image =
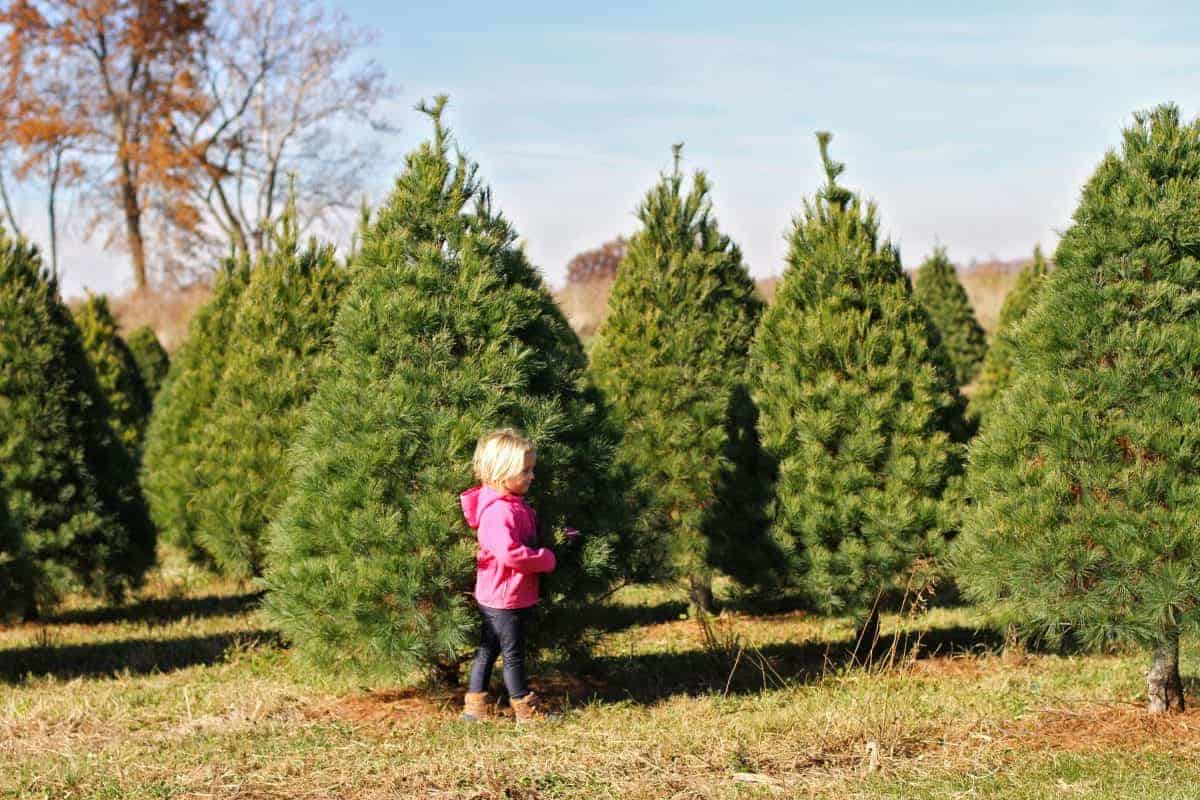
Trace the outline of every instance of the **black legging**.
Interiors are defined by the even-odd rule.
[[[503,677],[510,698],[519,698],[528,694],[525,671],[526,630],[531,609],[496,609],[479,606],[482,617],[481,639],[471,671],[468,691],[475,693],[487,691],[496,657],[503,654]]]

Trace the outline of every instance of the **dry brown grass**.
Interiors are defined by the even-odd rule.
[[[174,353],[186,336],[189,323],[197,311],[211,296],[211,287],[206,283],[200,282],[182,288],[166,289],[151,289],[143,292],[131,291],[123,294],[110,296],[110,307],[117,320],[120,331],[125,337],[143,325],[148,325],[153,330],[168,353]],[[66,301],[73,308],[82,302],[84,298],[74,297]]]

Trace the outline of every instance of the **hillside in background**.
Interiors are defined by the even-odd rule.
[[[174,352],[185,337],[190,318],[211,294],[207,284],[197,283],[182,289],[118,295],[111,298],[111,306],[124,336],[144,324],[153,328],[168,352]],[[959,273],[976,315],[984,329],[990,334],[994,328],[1004,297],[1012,287],[1020,270],[1028,263],[1029,258],[1007,261],[987,261],[959,268]],[[578,335],[586,341],[596,332],[607,314],[607,302],[613,279],[602,278],[598,280],[570,283],[554,292],[554,296]],[[759,291],[769,303],[773,300],[778,276],[757,280]],[[73,306],[83,299],[73,298],[67,301]]]

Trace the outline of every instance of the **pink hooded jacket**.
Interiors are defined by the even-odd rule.
[[[462,493],[460,501],[467,523],[476,530],[479,547],[476,557],[477,570],[475,597],[480,606],[499,609],[519,609],[535,605],[539,598],[537,573],[552,572],[556,566],[555,556],[550,549],[533,547],[536,537],[536,514],[521,496],[503,495],[488,486],[476,486]]]

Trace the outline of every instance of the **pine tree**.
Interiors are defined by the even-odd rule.
[[[10,514],[4,476],[0,472],[0,622],[23,618],[31,609],[30,600],[34,595],[33,566],[25,549],[20,530]]]
[[[1021,271],[1014,286],[1006,296],[1000,312],[997,327],[983,365],[975,392],[971,399],[971,414],[980,419],[984,417],[999,395],[1013,380],[1012,370],[1015,353],[1015,326],[1026,314],[1034,302],[1048,272],[1048,267],[1039,247],[1035,247],[1033,261]]]
[[[1178,669],[1178,636],[1200,621],[1200,542],[1195,529],[1200,510],[1200,370],[1200,236],[1200,121],[1183,124],[1174,105],[1136,114],[1119,151],[1109,151],[1085,186],[1072,224],[1063,237],[1035,304],[1014,331],[1014,378],[989,413],[971,451],[968,490],[974,502],[966,513],[955,557],[959,582],[969,597],[996,607],[1005,618],[1031,631],[1051,636],[1069,633],[1074,641],[1088,646],[1117,641],[1144,645],[1155,654],[1147,679],[1151,711],[1182,709],[1184,700]]]
[[[642,226],[632,239],[609,298],[609,313],[591,352],[593,372],[624,430],[618,458],[637,476],[643,505],[638,523],[643,561],[661,560],[660,577],[679,577],[687,583],[693,605],[706,611],[712,607],[711,576],[714,565],[730,568],[730,556],[756,551],[761,534],[764,478],[761,452],[755,431],[756,414],[747,389],[748,348],[763,307],[737,246],[720,230],[712,210],[707,176],[698,170],[685,196],[677,144],[674,169],[649,191],[637,212]]]
[[[229,337],[237,346],[229,349],[207,424],[199,434],[204,446],[192,468],[198,488],[192,500],[199,544],[225,575],[245,579],[262,573],[264,530],[283,502],[287,488],[285,454],[300,425],[303,406],[315,388],[340,298],[347,282],[348,270],[335,259],[332,247],[311,242],[301,251],[293,207],[282,221],[273,249],[254,270],[240,299]]]
[[[170,362],[169,356],[158,339],[153,329],[148,326],[143,325],[131,333],[127,340],[127,344],[137,365],[144,386],[152,402],[156,398],[169,370]]]
[[[36,614],[39,607],[53,603],[63,592],[82,589],[116,599],[139,580],[154,557],[154,532],[137,486],[134,462],[109,425],[110,411],[85,354],[80,331],[59,296],[57,283],[43,266],[35,247],[0,236],[0,473],[10,515],[20,531],[30,577],[21,608],[26,615]]]
[[[420,106],[434,121],[434,138],[409,155],[391,195],[364,233],[352,282],[334,325],[332,362],[304,412],[305,422],[291,450],[292,481],[285,505],[269,530],[264,609],[305,657],[320,664],[393,677],[419,671],[443,681],[454,681],[479,623],[468,596],[474,574],[475,538],[459,511],[458,494],[472,484],[471,460],[476,439],[494,427],[522,427],[538,444],[538,475],[530,498],[543,528],[543,542],[556,548],[559,569],[543,582],[537,631],[564,643],[576,638],[585,606],[610,585],[620,564],[621,495],[609,477],[613,446],[598,394],[586,386],[583,348],[515,241],[515,234],[476,179],[476,168],[461,155],[451,164],[448,133],[441,124],[444,96],[432,107]],[[560,544],[561,526],[571,523],[585,532],[581,546]]]
[[[101,390],[112,413],[110,424],[126,449],[135,454],[139,452],[151,405],[151,401],[132,353],[118,332],[117,325],[104,296],[89,295],[88,300],[75,312],[75,320],[82,334],[85,351],[94,370]]]
[[[987,350],[986,334],[975,316],[966,292],[944,248],[938,247],[917,271],[913,287],[913,297],[928,313],[953,368],[955,379],[959,386],[965,385],[976,377]]]
[[[755,339],[750,356],[761,438],[778,471],[770,517],[772,539],[782,552],[778,581],[801,588],[815,606],[826,612],[856,612],[873,609],[881,593],[895,587],[910,570],[944,551],[944,540],[953,530],[953,516],[941,503],[948,486],[962,470],[963,410],[951,367],[925,311],[915,302],[897,250],[888,240],[880,241],[877,209],[836,182],[845,166],[828,158],[829,133],[817,135],[828,183],[793,222],[785,271]]]
[[[213,296],[190,323],[188,336],[174,359],[155,404],[147,430],[142,460],[141,481],[154,521],[165,540],[181,548],[194,560],[203,561],[207,558],[196,541],[196,507],[190,502],[197,489],[194,468],[206,445],[200,434],[208,420],[230,343],[229,336],[239,297],[249,279],[249,265],[242,259],[227,261],[216,279]]]

